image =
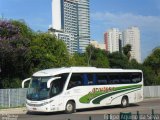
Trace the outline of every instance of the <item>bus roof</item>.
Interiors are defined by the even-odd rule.
[[[142,72],[141,70],[131,69],[120,69],[104,68],[88,67],[65,67],[67,68],[63,67],[61,68],[54,68],[42,70],[37,72],[32,75],[35,76],[40,76],[38,77],[43,76],[53,76],[58,74],[67,73],[73,72],[74,73],[82,73],[86,72],[91,73],[95,72],[93,73],[97,72],[95,73],[110,72]]]

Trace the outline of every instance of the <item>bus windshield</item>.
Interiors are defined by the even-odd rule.
[[[62,92],[65,82],[67,78],[68,74],[60,74],[62,75],[57,75],[62,77],[59,79],[55,79],[57,80],[52,81],[51,86],[50,88],[47,88],[47,84],[48,80],[52,78],[57,77],[58,76],[43,77],[32,77],[27,93],[27,99],[30,100],[36,101],[48,99],[57,95]]]
[[[49,88],[47,88],[47,82],[50,78],[51,80],[51,77],[32,77],[32,79],[29,86],[27,93],[27,99],[32,100],[41,100],[49,98]]]

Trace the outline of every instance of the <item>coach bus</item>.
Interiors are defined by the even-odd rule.
[[[67,113],[73,113],[78,109],[98,107],[116,105],[121,105],[122,107],[126,107],[130,104],[139,102],[143,100],[143,74],[141,70],[136,70],[114,69],[108,69],[92,67],[70,67],[68,68],[56,68],[43,70],[38,72],[34,73],[32,77],[24,80],[22,83],[22,87],[24,88],[24,84],[26,81],[30,81],[26,97],[26,107],[29,112],[33,111],[42,112],[49,112],[64,111]]]

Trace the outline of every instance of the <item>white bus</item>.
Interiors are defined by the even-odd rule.
[[[22,87],[24,88],[24,83],[30,80],[30,82],[27,94],[26,102],[26,106],[28,111],[47,112],[65,111],[66,113],[70,113],[74,112],[78,109],[97,107],[103,106],[120,105],[123,107],[127,107],[131,103],[135,103],[139,102],[143,100],[143,74],[141,70],[135,70],[113,69],[109,69],[90,67],[72,67],[68,68],[56,68],[43,70],[38,72],[34,73],[32,77],[24,80],[22,83]]]

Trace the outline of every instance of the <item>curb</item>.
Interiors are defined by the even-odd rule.
[[[12,108],[4,109],[0,109],[0,115],[11,114],[26,114],[27,111],[25,107],[21,108]]]

